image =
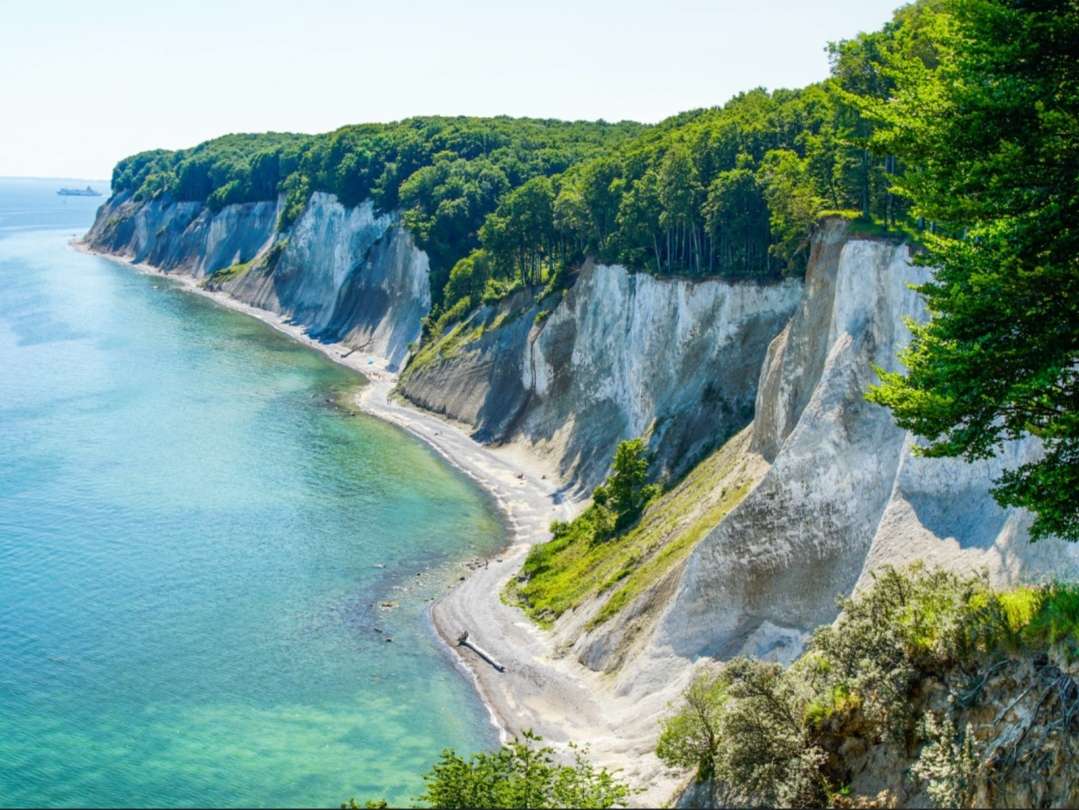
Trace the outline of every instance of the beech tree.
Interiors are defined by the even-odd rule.
[[[881,381],[869,398],[892,409],[898,424],[929,440],[922,454],[977,459],[993,457],[1005,441],[1031,434],[1040,439],[1045,456],[1003,473],[994,492],[1000,503],[1033,510],[1032,540],[1052,535],[1079,541],[1079,90],[1079,6],[1072,0],[959,0],[930,20],[939,64],[929,64],[911,49],[911,37],[898,39],[889,66],[897,88],[891,101],[865,104],[881,125],[875,137],[878,148],[903,157],[908,169],[894,181],[896,190],[912,202],[914,214],[936,224],[923,238],[927,249],[919,260],[938,269],[933,280],[920,288],[932,315],[927,323],[913,326],[913,343],[900,357],[907,371],[880,374]]]

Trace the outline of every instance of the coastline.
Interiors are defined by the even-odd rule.
[[[93,249],[82,240],[70,240],[72,248],[178,284],[184,291],[198,294],[227,309],[249,315],[366,379],[355,399],[358,410],[410,432],[492,497],[506,532],[505,546],[434,602],[429,612],[432,626],[456,666],[469,677],[504,741],[529,729],[560,750],[570,742],[589,747],[597,764],[620,771],[631,784],[648,786],[632,803],[652,807],[668,801],[683,779],[664,770],[646,743],[666,706],[666,700],[642,701],[615,693],[611,680],[555,649],[554,638],[500,600],[504,585],[517,573],[531,545],[548,540],[551,521],[571,519],[585,503],[565,492],[554,472],[526,450],[512,445],[494,448],[481,445],[468,434],[467,427],[414,406],[392,395],[398,374],[388,369],[386,359],[342,344],[318,342],[282,315],[248,305],[224,292],[204,289],[190,274],[165,272],[151,265]],[[457,645],[457,637],[463,632],[506,667],[501,673],[470,650]]]

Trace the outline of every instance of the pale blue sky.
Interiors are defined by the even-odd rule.
[[[105,178],[118,158],[146,148],[188,146],[225,132],[278,130],[320,132],[348,123],[394,120],[414,114],[526,115],[544,117],[656,121],[683,110],[722,103],[738,91],[761,85],[771,88],[800,86],[826,76],[825,42],[880,27],[899,0],[842,0],[824,5],[790,1],[684,2],[680,0],[551,2],[539,4],[389,0],[379,3],[314,0],[162,3],[155,0],[1,0],[0,7],[0,174]]]

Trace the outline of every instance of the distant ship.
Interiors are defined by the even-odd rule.
[[[98,196],[102,196],[102,193],[93,189],[89,184],[85,189],[67,188],[62,188],[56,193],[63,196],[83,196],[87,197]]]

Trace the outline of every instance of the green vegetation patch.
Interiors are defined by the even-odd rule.
[[[698,778],[715,780],[717,806],[889,806],[893,805],[848,803],[842,788],[850,778],[845,752],[880,743],[911,751],[912,772],[938,806],[971,806],[975,778],[1005,780],[1018,758],[1001,749],[984,764],[977,758],[970,721],[985,713],[978,700],[994,674],[1029,661],[1040,675],[1028,681],[1004,678],[993,687],[996,701],[1013,708],[1033,690],[1034,715],[1014,741],[1013,755],[1029,732],[1044,741],[1070,727],[1079,704],[1076,680],[1053,661],[1075,661],[1079,653],[1079,585],[1059,583],[995,591],[984,574],[965,577],[917,564],[903,571],[884,567],[858,595],[843,601],[839,620],[815,631],[803,655],[789,667],[741,658],[702,669],[663,725],[656,753],[670,767],[696,768]],[[948,700],[932,700],[933,689],[948,691]],[[1003,714],[987,732],[996,737]],[[1030,750],[1040,751],[1041,743],[1033,739]]]
[[[476,753],[466,759],[451,749],[445,749],[437,763],[424,775],[425,791],[417,800],[420,807],[443,808],[599,808],[625,807],[636,790],[621,782],[618,774],[593,765],[587,757],[587,749],[569,743],[569,755],[557,753],[551,746],[539,746],[543,739],[526,730],[522,739],[517,738],[494,751]],[[363,803],[351,799],[340,806],[345,810],[377,810],[388,806],[384,800],[369,800]]]
[[[509,300],[498,305],[497,309],[493,307],[472,312],[471,316],[464,318],[471,309],[470,298],[461,300],[451,309],[443,313],[430,328],[430,336],[421,343],[417,352],[411,359],[403,374],[404,379],[433,363],[453,358],[488,334],[512,323],[531,306],[531,300],[527,299],[514,306]]]
[[[438,338],[425,343],[410,363],[408,371],[412,373],[436,361],[449,359],[457,355],[463,348],[479,339],[487,330],[483,323],[470,320],[458,323]]]
[[[591,507],[571,523],[553,525],[554,539],[532,548],[519,578],[510,582],[503,597],[520,608],[541,626],[548,627],[567,610],[573,610],[592,598],[603,597],[604,603],[588,626],[596,627],[609,619],[682,563],[699,540],[742,500],[753,484],[745,463],[749,436],[748,429],[738,434],[699,464],[673,488],[655,498],[645,508],[638,522],[613,536],[602,536],[603,521]]]
[[[453,358],[468,346],[475,343],[488,331],[502,325],[502,321],[497,321],[497,325],[488,325],[483,318],[477,315],[467,320],[457,322],[436,337],[422,342],[418,351],[410,360],[402,376],[406,379],[423,369],[435,363]]]
[[[247,273],[258,260],[253,259],[247,262],[235,263],[227,267],[219,269],[207,276],[203,283],[203,286],[210,287],[219,287],[227,282],[237,279]]]

